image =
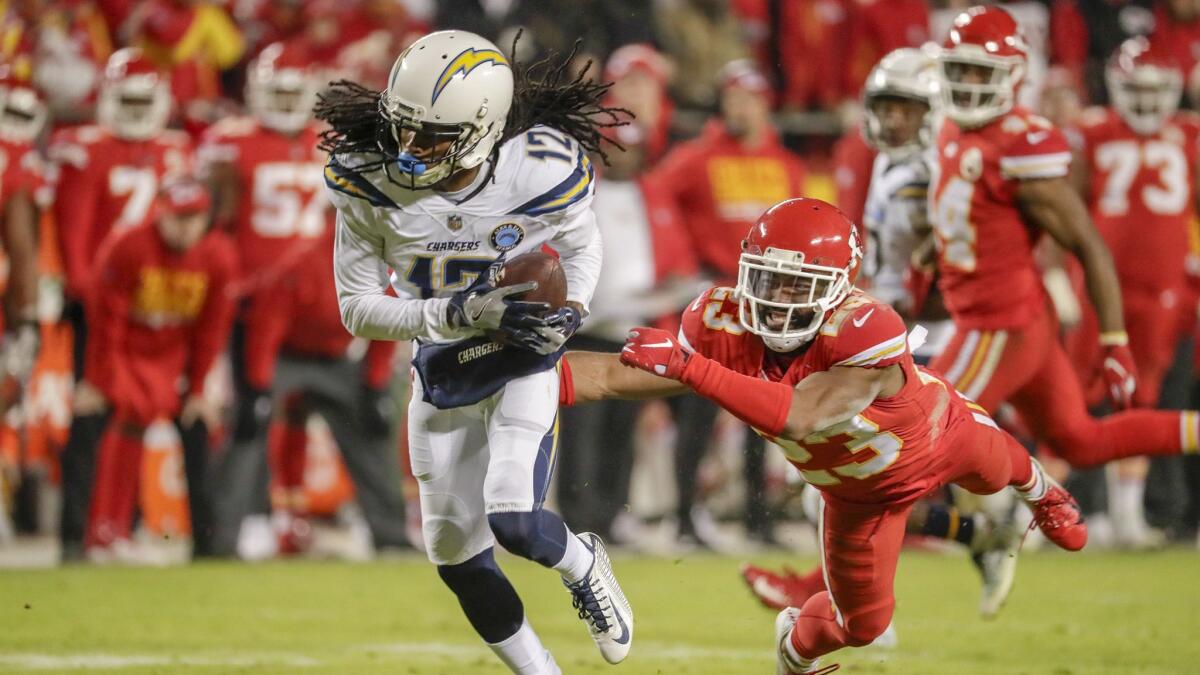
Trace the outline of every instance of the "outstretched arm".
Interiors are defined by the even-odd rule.
[[[794,387],[781,383],[741,374],[684,347],[668,332],[650,328],[639,328],[632,331],[621,356],[621,363],[673,380],[717,403],[746,423],[770,436],[799,441],[814,432],[836,425],[862,412],[878,397],[894,395],[904,385],[904,376],[899,365],[876,368],[841,366],[809,375]]]
[[[687,393],[688,387],[680,382],[661,377],[621,364],[618,354],[591,352],[571,351],[564,354],[562,370],[563,391],[570,390],[573,394],[560,398],[566,404],[578,404],[610,399],[638,400],[664,397]]]

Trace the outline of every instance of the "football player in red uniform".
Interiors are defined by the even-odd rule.
[[[1071,177],[1087,201],[1095,225],[1111,250],[1121,286],[1122,304],[1138,380],[1132,403],[1139,408],[1156,408],[1163,379],[1172,362],[1179,341],[1194,322],[1195,305],[1188,302],[1186,259],[1189,252],[1189,229],[1196,216],[1197,143],[1200,138],[1200,122],[1194,114],[1177,113],[1184,81],[1182,68],[1160,45],[1139,37],[1126,41],[1109,60],[1106,76],[1112,108],[1091,108],[1082,115],[1078,128],[1082,146]],[[1120,462],[1108,495],[1116,539],[1124,545],[1141,546],[1152,544],[1142,508],[1147,460],[1140,458]],[[1100,365],[1095,314],[1088,309],[1074,341],[1075,362],[1087,384]]]
[[[165,129],[173,108],[168,81],[135,47],[116,51],[107,62],[97,104],[97,124],[60,129],[51,138],[48,157],[57,167],[59,175],[52,211],[66,279],[64,315],[73,328],[75,378],[80,379],[85,359],[87,326],[83,308],[90,289],[95,256],[110,232],[122,232],[151,223],[151,207],[164,180],[187,169],[191,143],[184,133]],[[61,456],[63,477],[63,503],[60,533],[64,558],[80,558],[94,459],[89,453],[105,424],[101,412],[87,402],[97,400],[86,389],[76,396],[76,409],[69,438]]]
[[[206,489],[202,486],[207,452],[205,424],[214,417],[202,393],[207,373],[228,339],[233,303],[227,289],[236,272],[236,251],[224,234],[209,231],[210,196],[205,186],[193,178],[170,179],[157,199],[153,225],[138,227],[109,238],[98,255],[87,315],[91,329],[84,383],[112,415],[100,442],[85,544],[89,558],[104,561],[110,554],[120,558],[123,542],[129,538],[138,485],[145,428],[156,419],[177,417],[183,439],[195,554],[205,554],[210,524]],[[180,402],[179,383],[185,377],[188,385],[186,401]]]
[[[244,343],[254,339],[257,323],[274,320],[271,314],[279,311],[268,288],[283,264],[314,245],[329,229],[331,210],[322,190],[325,155],[317,150],[319,131],[311,115],[319,85],[307,54],[297,47],[276,43],[265,48],[249,67],[246,95],[250,116],[225,119],[208,130],[198,153],[203,172],[210,175],[215,185],[217,227],[232,233],[241,256],[242,286],[247,294],[236,335],[235,379],[238,385],[238,420],[234,433],[240,438],[250,438],[265,428],[266,421],[252,414],[271,383],[252,379],[247,375],[272,371],[270,364],[245,362],[251,353],[260,359],[275,359],[275,352],[243,349]]]
[[[621,355],[578,352],[567,354],[562,397],[566,403],[600,399],[662,396],[692,391],[711,399],[779,445],[808,482],[823,492],[819,539],[828,588],[814,595],[801,607],[782,610],[777,619],[778,673],[784,675],[829,672],[817,666],[817,658],[842,647],[867,645],[886,629],[894,610],[893,581],[908,514],[917,500],[950,482],[976,493],[991,493],[1012,485],[1030,506],[1042,531],[1059,546],[1074,551],[1086,544],[1086,528],[1070,495],[1047,477],[1018,442],[998,427],[981,407],[960,395],[942,378],[916,366],[909,351],[905,325],[894,309],[853,288],[863,255],[855,226],[836,208],[815,199],[792,199],[773,206],[756,222],[743,243],[737,287],[708,289],[686,309],[678,337],[659,329],[634,328]]]
[[[1193,452],[1200,448],[1200,415],[1192,411],[1126,411],[1100,420],[1088,416],[1083,391],[1057,338],[1057,324],[1048,306],[1032,250],[1036,241],[1044,232],[1079,259],[1085,270],[1088,290],[1098,315],[1104,380],[1115,405],[1129,407],[1136,388],[1136,368],[1128,343],[1117,275],[1105,242],[1092,226],[1082,200],[1067,180],[1072,156],[1064,135],[1048,121],[1014,104],[1027,61],[1026,49],[1015,20],[1000,7],[975,7],[957,16],[939,57],[943,110],[947,118],[937,142],[938,168],[931,204],[939,256],[940,290],[957,329],[953,340],[931,365],[966,395],[991,412],[1006,400],[1012,403],[1034,435],[1074,467],[1089,467],[1131,456]]]

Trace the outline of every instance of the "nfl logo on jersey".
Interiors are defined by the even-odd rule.
[[[447,225],[451,231],[457,232],[461,230],[463,225],[463,218],[456,214],[448,217]]]

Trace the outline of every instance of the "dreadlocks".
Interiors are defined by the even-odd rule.
[[[608,158],[601,143],[608,142],[623,150],[621,146],[602,135],[602,129],[626,125],[633,114],[624,108],[606,107],[600,102],[612,84],[591,82],[585,79],[592,62],[588,62],[577,77],[569,79],[568,68],[582,46],[578,40],[569,53],[561,60],[552,54],[527,66],[516,59],[518,41],[522,35],[519,31],[511,45],[514,94],[502,136],[492,152],[494,157],[503,143],[539,125],[552,127],[575,138],[584,150],[599,155],[606,163]],[[381,126],[384,122],[379,109],[382,94],[347,80],[338,80],[319,95],[314,110],[314,116],[331,127],[322,133],[318,148],[333,155],[348,154],[366,155],[365,162],[356,164],[351,170],[361,173],[373,171],[387,164],[387,158],[379,144]]]

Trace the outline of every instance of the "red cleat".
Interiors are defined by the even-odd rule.
[[[1071,551],[1077,551],[1083,548],[1087,541],[1087,527],[1075,499],[1063,488],[1056,484],[1051,484],[1042,499],[1030,505],[1034,518],[1031,527],[1036,524],[1045,536],[1061,548]]]
[[[809,574],[801,576],[788,567],[784,567],[783,572],[778,573],[746,563],[741,567],[741,574],[754,596],[766,607],[775,610],[781,610],[788,607],[802,607],[808,598],[825,589],[824,580],[819,567]]]

